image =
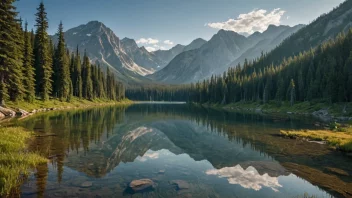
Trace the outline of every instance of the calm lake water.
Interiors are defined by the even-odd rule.
[[[245,115],[191,107],[185,104],[137,104],[127,107],[108,107],[85,110],[56,112],[36,115],[16,123],[29,129],[36,130],[41,137],[37,137],[31,146],[32,150],[38,151],[51,159],[50,163],[37,167],[21,188],[22,197],[159,197],[163,198],[176,197],[285,197],[352,197],[352,158],[330,150],[324,145],[297,140],[287,139],[278,136],[280,129],[306,129],[314,127],[312,121],[262,117],[258,115]],[[128,187],[132,180],[149,179],[155,184],[140,191],[134,191]]]

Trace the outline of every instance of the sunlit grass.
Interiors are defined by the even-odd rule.
[[[309,114],[315,111],[319,110],[324,109],[328,111],[330,115],[337,116],[345,116],[349,117],[352,116],[352,103],[336,103],[332,104],[321,101],[316,101],[297,102],[292,107],[288,101],[277,102],[279,101],[269,101],[264,104],[261,102],[243,101],[229,104],[225,105],[215,104],[205,104],[205,106],[209,106],[216,108],[221,108],[237,110],[239,111],[248,110],[254,111],[255,109],[259,109],[264,112],[269,113],[285,113],[290,112],[298,114]],[[347,112],[343,113],[345,109]]]
[[[76,97],[73,97],[70,102],[61,101],[57,99],[51,99],[47,101],[37,100],[35,100],[31,103],[23,101],[12,102],[8,102],[7,101],[6,106],[12,108],[18,108],[23,109],[27,111],[31,111],[35,109],[50,108],[69,108],[76,107],[76,108],[88,106],[106,105],[111,104],[111,105],[116,104],[129,104],[132,102],[127,99],[125,99],[120,101],[116,101],[105,99],[96,99],[92,100],[80,99]]]
[[[18,127],[0,127],[0,153],[1,151],[0,160],[0,196],[7,196],[12,190],[21,185],[23,178],[27,176],[32,168],[41,163],[46,163],[47,159],[35,153],[27,152],[26,149],[27,144],[25,143],[32,137],[32,133]]]
[[[351,128],[345,128],[347,129],[343,132],[336,132],[328,130],[294,130],[290,131],[282,130],[280,131],[282,135],[293,138],[298,138],[296,137],[317,141],[326,141],[330,146],[339,150],[348,152],[352,152],[352,133]]]

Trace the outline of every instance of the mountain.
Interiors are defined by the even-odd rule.
[[[337,36],[340,32],[347,32],[352,26],[352,0],[347,0],[327,14],[322,15],[311,23],[298,31],[294,34],[286,39],[277,47],[270,52],[263,61],[267,64],[271,64],[272,63],[277,64],[281,62],[285,57],[287,57],[299,54],[299,53],[310,49]]]
[[[220,74],[225,71],[226,71],[230,64],[237,60],[241,63],[244,59],[244,57],[254,58],[260,56],[261,52],[266,52],[272,49],[280,43],[286,38],[301,28],[302,24],[294,27],[284,26],[276,26],[270,25],[267,30],[262,33],[256,32],[248,37],[244,36],[232,31],[221,30],[216,34],[206,43],[197,49],[183,52],[177,56],[163,69],[149,76],[148,77],[154,80],[166,83],[177,84],[195,82],[203,79],[209,77],[214,74]]]
[[[70,29],[65,32],[65,39],[67,47],[72,51],[76,51],[77,46],[82,56],[85,50],[92,63],[98,63],[106,67],[109,67],[116,75],[119,80],[126,83],[145,82],[151,82],[146,78],[142,76],[153,73],[153,70],[147,67],[145,68],[137,64],[128,54],[128,50],[125,50],[121,40],[117,37],[111,29],[107,27],[102,23],[97,21],[91,21],[86,24]],[[53,36],[54,43],[57,39],[56,36]]]
[[[133,39],[125,38],[121,40],[116,36],[112,30],[99,21],[91,21],[86,24],[70,29],[65,32],[65,39],[68,50],[75,51],[77,47],[82,55],[86,52],[92,63],[100,64],[111,69],[115,74],[119,80],[127,84],[144,83],[153,83],[150,79],[143,77],[146,75],[151,74],[167,65],[175,56],[184,51],[198,48],[206,42],[204,39],[196,39],[186,46],[180,45],[175,46],[169,50],[161,50],[154,52],[150,52],[145,49],[145,47],[138,47],[137,43]],[[52,36],[54,43],[57,41],[57,36]]]
[[[133,39],[127,38],[125,38],[121,40],[121,45],[125,52],[135,63],[152,72],[153,72],[159,69],[163,62],[162,60],[161,60],[153,53],[148,52],[145,48],[146,47],[138,47],[137,43]]]
[[[266,31],[262,33],[258,32],[255,33],[248,37],[248,38],[252,43],[256,43],[256,44],[247,50],[238,58],[229,65],[226,65],[226,69],[230,66],[234,66],[238,64],[239,63],[243,63],[245,59],[250,60],[252,60],[259,57],[263,51],[263,53],[269,52],[279,45],[281,43],[287,38],[302,28],[306,26],[301,24],[300,24],[292,27],[281,25],[283,26],[278,26],[270,25]],[[220,71],[223,72],[224,70]]]
[[[197,49],[199,48],[207,42],[207,41],[201,38],[196,38],[198,39],[193,40],[190,44],[184,47],[182,51],[183,52],[191,50]]]
[[[184,46],[179,44],[175,46],[168,50],[158,50],[152,53],[161,60],[162,60],[162,65],[161,63],[160,68],[162,68],[166,66],[169,62],[179,54],[185,51],[187,51],[200,48],[202,45],[206,43],[206,42],[204,39],[198,38],[194,40],[189,44],[190,45]]]

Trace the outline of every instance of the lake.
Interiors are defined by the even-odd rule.
[[[26,197],[163,197],[261,197],[352,197],[352,158],[341,153],[330,150],[324,145],[297,140],[283,138],[279,136],[280,129],[312,129],[314,121],[304,118],[302,120],[225,112],[190,106],[186,104],[145,104],[141,103],[126,107],[103,107],[84,110],[50,112],[33,116],[14,123],[39,133],[29,148],[43,154],[51,159],[49,163],[36,168],[34,172],[21,187],[21,196]],[[147,179],[147,184],[133,188],[129,186],[133,180]]]

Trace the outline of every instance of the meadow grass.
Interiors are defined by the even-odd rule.
[[[314,112],[319,110],[324,109],[328,111],[330,115],[335,116],[343,116],[352,117],[352,103],[336,103],[332,104],[317,100],[319,101],[312,101],[298,102],[291,106],[289,102],[285,101],[280,102],[276,101],[269,101],[264,104],[260,102],[254,102],[250,101],[244,102],[244,101],[233,103],[225,105],[215,104],[210,104],[206,103],[205,106],[209,106],[215,108],[224,108],[229,110],[233,109],[239,111],[247,110],[254,111],[255,109],[259,109],[266,113],[281,113],[285,114],[288,112],[299,114],[310,114]]]
[[[302,138],[310,140],[319,141],[326,141],[329,145],[330,146],[338,150],[344,151],[347,152],[352,152],[352,129],[351,127],[347,127],[343,132],[339,132],[328,130],[290,130],[292,131],[282,130],[280,132],[281,134],[287,137],[294,138]]]
[[[12,190],[13,190],[20,186],[24,178],[29,175],[32,168],[39,164],[43,163],[47,163],[47,159],[43,157],[36,153],[29,152],[26,150],[28,141],[34,134],[22,128],[18,127],[0,127],[0,167],[0,196],[9,196]]]
[[[109,105],[120,104],[129,104],[132,102],[127,99],[122,100],[120,101],[116,101],[105,99],[96,99],[92,100],[80,99],[76,97],[73,97],[70,102],[62,101],[61,101],[57,99],[51,99],[47,101],[37,100],[35,100],[32,102],[19,101],[15,102],[8,102],[7,101],[6,106],[14,109],[19,108],[30,112],[31,111],[36,109],[49,108],[77,108],[91,106]]]

